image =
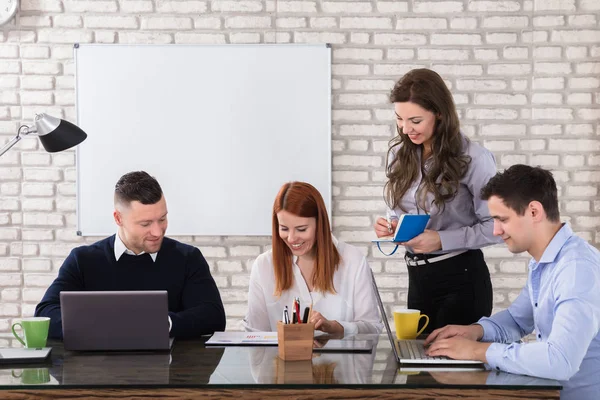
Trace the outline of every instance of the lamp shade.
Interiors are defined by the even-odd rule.
[[[43,113],[35,116],[35,123],[37,134],[43,146],[47,152],[58,152],[68,149],[81,143],[87,138],[87,134],[77,126],[65,120],[59,119]]]

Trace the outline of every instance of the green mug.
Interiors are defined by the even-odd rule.
[[[34,317],[30,318],[26,318],[12,325],[12,332],[15,337],[25,348],[42,348],[46,346],[47,339],[50,321],[50,318],[46,317]],[[24,333],[24,337],[20,337],[15,330],[16,326],[20,326]]]
[[[14,369],[12,372],[12,376],[16,378],[20,378],[23,384],[39,384],[46,383],[50,381],[50,376],[48,368],[28,368],[22,370],[20,374],[16,374]]]

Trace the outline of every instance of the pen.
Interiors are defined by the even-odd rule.
[[[309,307],[305,307],[304,312],[303,318],[302,322],[304,323],[308,323],[309,311],[310,310]]]
[[[298,323],[302,323],[302,320],[300,312],[300,299],[298,296],[296,299],[297,315],[298,319]]]
[[[297,317],[296,308],[294,308],[292,312],[292,324],[296,324],[298,322]]]
[[[395,219],[399,219],[394,210],[388,209],[386,212],[386,216],[388,232],[391,233],[393,232],[392,225],[392,220]]]
[[[290,323],[288,307],[286,306],[285,305],[284,314],[284,322],[285,324],[289,324]]]
[[[297,307],[296,299],[294,296],[292,306],[292,313],[297,312],[296,306]],[[295,323],[294,321],[293,323]]]

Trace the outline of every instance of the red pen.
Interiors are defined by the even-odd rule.
[[[292,306],[292,313],[293,315],[292,320],[292,324],[298,323],[297,322],[297,306],[296,299],[294,298]]]
[[[296,309],[294,306],[292,314],[292,324],[296,324],[298,322],[298,318],[296,313]]]

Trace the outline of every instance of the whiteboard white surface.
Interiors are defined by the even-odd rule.
[[[114,187],[120,177],[129,171],[144,170],[159,180],[167,201],[169,224],[167,235],[270,235],[272,205],[278,190],[285,182],[296,180],[309,182],[319,190],[331,214],[331,49],[325,45],[76,45],[75,51],[78,124],[89,136],[77,149],[77,214],[79,235],[111,235],[117,230],[112,216]]]

